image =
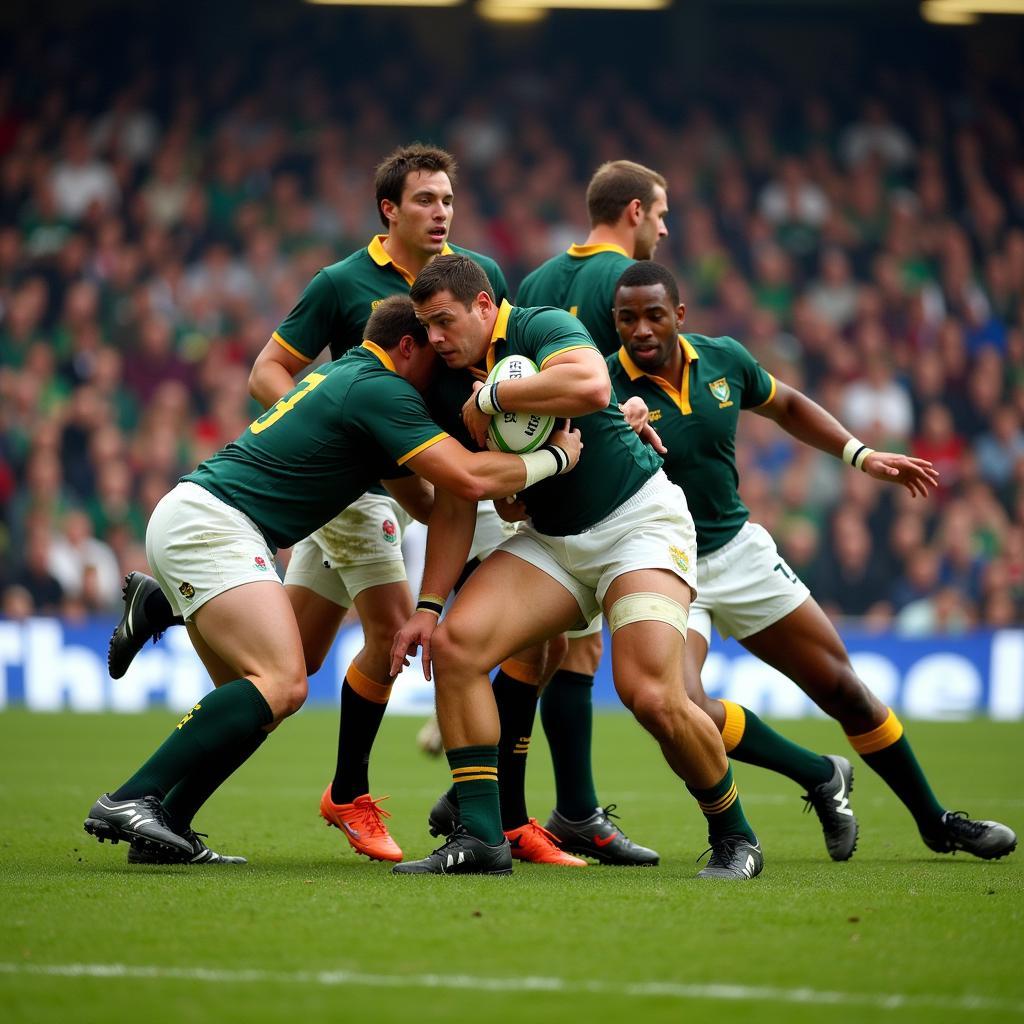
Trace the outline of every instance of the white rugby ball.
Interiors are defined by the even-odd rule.
[[[492,417],[488,429],[488,435],[495,448],[500,451],[521,454],[535,450],[546,442],[554,428],[555,418],[549,415],[521,412],[499,412]],[[539,372],[537,366],[528,358],[517,354],[500,359],[488,374],[487,383],[521,379],[532,376]],[[499,402],[501,397],[499,388]]]

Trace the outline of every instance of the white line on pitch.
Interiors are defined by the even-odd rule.
[[[495,992],[535,991],[568,994],[620,995],[674,999],[869,1007],[885,1010],[919,1008],[942,1010],[987,1011],[1024,1016],[1024,1003],[972,995],[957,997],[926,995],[865,993],[728,984],[693,984],[670,982],[640,982],[630,983],[537,976],[494,978],[466,975],[419,974],[415,975],[371,974],[347,970],[286,972],[254,969],[239,970],[120,964],[29,964],[0,962],[0,975],[26,975],[72,978],[123,978],[135,980],[168,980],[230,984],[268,983],[403,989],[444,989]]]

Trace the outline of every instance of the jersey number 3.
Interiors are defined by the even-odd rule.
[[[251,424],[250,428],[253,434],[258,434],[274,424],[293,408],[325,379],[326,375],[315,373],[310,373],[304,379],[299,386],[287,396],[281,399],[265,413]]]

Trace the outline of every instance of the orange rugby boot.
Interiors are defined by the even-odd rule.
[[[320,813],[326,823],[339,829],[356,852],[375,860],[399,862],[404,858],[402,852],[391,836],[382,819],[391,815],[379,806],[386,796],[374,799],[368,793],[357,797],[351,803],[337,804],[331,800],[331,788],[329,784],[321,798]]]
[[[504,832],[510,843],[513,858],[532,863],[571,867],[587,867],[588,861],[572,855],[561,849],[554,835],[541,826],[535,818],[530,818],[526,825]]]

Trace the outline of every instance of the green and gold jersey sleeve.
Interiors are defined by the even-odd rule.
[[[726,337],[721,339],[723,346],[734,361],[736,369],[742,380],[741,409],[754,409],[766,404],[774,398],[776,389],[776,379],[764,369],[747,349],[739,342],[734,339]]]
[[[406,381],[395,373],[388,376],[358,383],[352,389],[354,408],[352,423],[364,432],[368,443],[379,445],[398,466],[403,466],[412,458],[449,436],[433,419],[419,393]]]
[[[541,370],[549,360],[558,355],[577,349],[596,349],[593,340],[578,319],[560,309],[541,309],[530,310],[529,330],[524,337],[529,337],[530,357]]]
[[[320,270],[308,284],[296,304],[274,332],[273,337],[285,350],[308,363],[316,359],[339,330],[341,312],[336,292],[325,270]]]

